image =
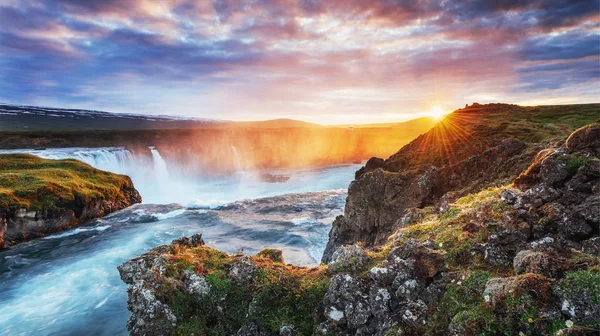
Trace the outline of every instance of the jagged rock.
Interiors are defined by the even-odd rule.
[[[599,231],[600,217],[600,195],[594,195],[596,196],[591,196],[586,199],[583,203],[575,207],[574,211],[580,215],[591,225],[595,226],[595,231]]]
[[[484,258],[487,263],[497,266],[512,266],[512,262],[519,250],[523,249],[527,242],[527,236],[520,232],[514,232],[507,230],[502,231],[491,235],[484,245]]]
[[[509,189],[505,189],[503,190],[502,190],[500,195],[502,200],[508,204],[513,204],[517,201],[516,200],[517,195],[515,191]]]
[[[198,301],[210,293],[210,286],[203,276],[202,277],[188,270],[183,271],[184,279],[184,287],[187,292],[192,295],[195,296]]]
[[[324,298],[325,312],[326,318],[332,323],[339,325],[345,325],[350,329],[355,329],[366,323],[371,315],[371,308],[369,304],[366,286],[363,281],[353,277],[347,275],[336,275],[331,279],[329,288]]]
[[[228,275],[231,279],[241,284],[244,284],[252,281],[252,276],[253,272],[256,268],[256,266],[249,258],[245,257],[233,262],[229,270]]]
[[[567,182],[565,186],[567,191],[574,193],[586,194],[587,195],[600,193],[600,160],[587,160],[578,170],[571,180]],[[575,203],[583,201],[582,199],[574,198],[571,203]]]
[[[565,162],[560,159],[564,157],[564,150],[558,150],[546,157],[541,163],[540,170],[538,175],[541,183],[547,186],[554,187],[559,186],[565,182],[570,175]]]
[[[532,273],[541,274],[550,277],[556,277],[562,275],[569,267],[566,259],[554,253],[550,253],[528,250],[521,250],[515,257],[513,261],[514,269],[517,274]]]
[[[564,217],[558,228],[559,232],[569,239],[576,241],[579,241],[584,239],[589,238],[593,231],[592,227],[590,226],[580,214],[576,212],[572,212]]]
[[[127,323],[127,328],[131,335],[135,336],[149,335],[147,336],[171,334],[175,327],[177,320],[173,311],[169,306],[162,302],[156,297],[154,288],[145,285],[152,282],[155,273],[161,274],[164,270],[165,261],[163,257],[163,253],[169,253],[171,250],[169,246],[161,246],[145,254],[122,264],[118,269],[122,280],[130,286],[128,290],[128,309],[133,313]]]
[[[401,314],[401,321],[406,324],[410,326],[421,326],[425,323],[427,316],[427,306],[424,302],[420,300],[414,301],[409,301],[402,304],[399,310]]]
[[[416,240],[411,238],[406,241],[402,246],[393,248],[389,254],[388,260],[394,260],[395,258],[404,259],[410,259],[415,260],[414,267],[414,276],[418,279],[426,279],[432,277],[445,268],[445,262],[447,258],[446,253],[443,251],[433,250],[426,247],[421,243]]]
[[[596,124],[582,127],[572,133],[569,137],[566,142],[566,147],[571,153],[575,152],[579,152],[595,156],[600,156],[600,125]]]
[[[178,239],[172,241],[172,244],[178,244],[184,246],[191,247],[195,247],[204,245],[205,243],[202,237],[202,234],[195,234],[190,237],[182,237]]]
[[[368,255],[364,252],[362,248],[356,244],[352,245],[344,245],[340,247],[335,251],[331,257],[331,261],[327,264],[330,271],[342,270],[347,271],[353,272],[361,269],[367,263],[369,259]]]
[[[360,179],[353,181],[350,185],[344,216],[339,216],[334,222],[329,236],[329,240],[322,259],[322,263],[328,263],[334,251],[340,246],[346,244],[352,244],[360,241],[367,247],[385,242],[396,227],[397,222],[403,215],[406,209],[418,207],[429,198],[439,176],[437,169],[432,167],[421,173],[409,172],[389,173],[380,168],[364,174]]]
[[[391,309],[390,305],[391,305],[392,296],[389,291],[385,288],[381,288],[377,286],[371,286],[369,294],[369,304],[372,310],[372,313],[376,320],[378,325],[376,329],[379,330],[383,330],[391,326],[391,322],[390,317]]]
[[[366,163],[365,166],[360,168],[355,174],[355,179],[359,179],[360,177],[366,173],[367,173],[376,169],[385,167],[385,160],[380,158],[375,157],[371,157]]]

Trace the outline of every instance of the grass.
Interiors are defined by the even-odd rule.
[[[56,210],[62,205],[74,201],[77,197],[87,199],[121,199],[126,200],[121,191],[122,186],[132,184],[127,176],[101,171],[79,161],[70,159],[64,160],[49,160],[26,154],[0,154],[0,209],[14,209],[23,208],[31,210]]]
[[[597,122],[600,109],[600,104],[540,106],[528,107],[505,104],[490,104],[455,111],[444,119],[428,133],[404,147],[390,158],[388,166],[391,170],[400,169],[404,170],[419,169],[433,165],[440,167],[450,163],[456,163],[495,146],[503,140],[511,137],[521,140],[529,146],[534,146],[542,144],[550,146],[557,143],[562,143],[571,132],[582,126]]]
[[[246,257],[239,255],[228,255],[207,246],[191,248],[173,244],[174,252],[167,256],[166,276],[162,281],[168,281],[161,284],[159,295],[173,308],[179,322],[175,334],[180,335],[233,335],[240,327],[253,321],[260,321],[261,326],[266,329],[267,334],[277,334],[280,327],[293,324],[295,332],[301,335],[311,334],[315,330],[314,316],[328,287],[330,278],[325,266],[309,268],[286,265],[274,258],[275,250],[269,249],[252,257]],[[184,270],[190,270],[205,277],[211,288],[210,295],[199,301],[184,293],[181,284]],[[228,276],[228,271],[243,258],[248,258],[256,267],[252,274],[252,279],[246,283],[238,283]],[[254,307],[251,314],[247,315],[249,305]]]

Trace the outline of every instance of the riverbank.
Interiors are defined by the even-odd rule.
[[[26,154],[0,154],[0,246],[7,247],[20,242],[68,229],[87,220],[97,218],[140,202],[141,197],[128,176],[101,171],[76,160],[49,160]]]

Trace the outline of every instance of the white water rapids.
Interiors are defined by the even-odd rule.
[[[39,150],[13,150],[0,152],[28,153],[51,159],[75,158],[103,170],[129,175],[143,198],[143,203],[66,231],[15,246],[0,252],[0,335],[127,335],[126,322],[130,314],[127,309],[127,286],[120,280],[116,266],[161,244],[166,244],[179,237],[202,233],[207,244],[228,252],[243,250],[248,254],[253,254],[266,247],[281,248],[287,262],[304,265],[317,265],[326,244],[331,223],[336,216],[342,213],[348,185],[359,165],[352,165],[285,171],[251,172],[243,171],[241,163],[235,176],[213,179],[190,175],[178,162],[172,162],[156,148],[150,147],[146,156],[123,148],[74,148]],[[260,178],[261,174],[287,177],[271,183]]]

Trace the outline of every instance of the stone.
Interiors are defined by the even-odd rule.
[[[582,127],[572,133],[567,140],[565,145],[570,153],[579,152],[590,155],[596,156],[600,156],[600,124],[595,124]]]
[[[426,279],[434,276],[445,268],[445,263],[447,256],[444,251],[434,250],[426,247],[421,243],[410,237],[402,246],[393,248],[390,252],[388,257],[388,261],[396,258],[403,259],[410,259],[414,260],[413,271],[414,276],[418,279]]]
[[[592,238],[581,242],[581,247],[582,245],[581,251],[585,253],[593,255],[600,256],[600,237],[594,237]]]
[[[563,257],[560,256],[555,253],[550,253],[528,250],[521,250],[515,257],[513,261],[514,270],[517,274],[532,273],[541,274],[550,277],[560,277],[569,267],[567,260]]]
[[[199,301],[210,293],[210,286],[203,276],[202,277],[188,270],[183,271],[184,283],[184,289],[191,295],[192,295]]]
[[[253,273],[257,266],[247,257],[243,257],[233,262],[229,270],[228,275],[231,279],[241,284],[246,284],[252,281],[252,277]]]
[[[274,262],[283,263],[284,263],[283,253],[280,249],[276,249],[266,248],[268,249],[264,249],[258,253],[257,252],[257,256],[262,257],[269,259]]]
[[[340,247],[335,251],[331,257],[331,261],[328,263],[328,267],[331,272],[342,271],[354,272],[362,269],[364,265],[368,262],[369,258],[366,252],[364,252],[362,248],[356,244],[351,245],[344,245]]]

